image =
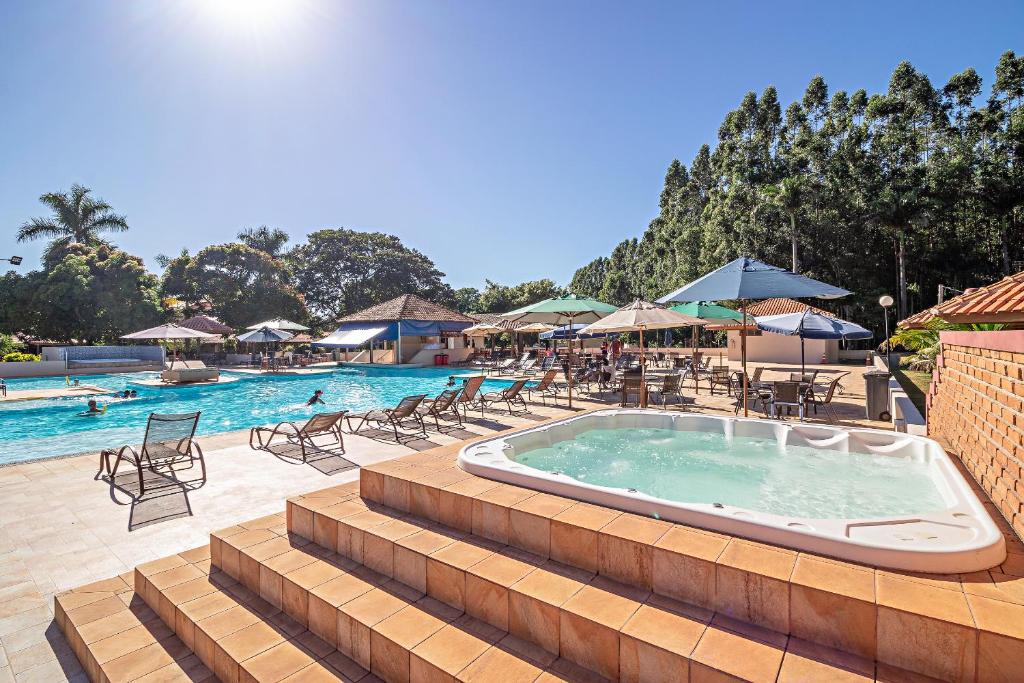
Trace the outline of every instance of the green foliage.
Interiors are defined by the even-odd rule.
[[[549,279],[524,282],[513,286],[502,285],[485,279],[485,287],[477,302],[477,307],[474,312],[489,313],[503,313],[546,299],[563,295],[566,292]]]
[[[454,290],[453,294],[455,309],[463,313],[470,313],[480,311],[480,298],[481,294],[479,290],[473,287],[465,287]]]
[[[41,356],[29,353],[17,352],[11,352],[3,355],[0,361],[5,362],[37,362],[41,360]]]
[[[283,250],[289,239],[288,234],[281,229],[271,229],[264,225],[257,228],[252,228],[241,231],[237,236],[238,240],[243,244],[253,249],[264,252],[272,257],[278,257],[282,255]]]
[[[453,290],[442,281],[444,276],[429,258],[417,250],[404,246],[397,237],[378,232],[360,232],[341,228],[321,230],[308,235],[306,243],[295,248],[285,259],[294,266],[294,285],[303,293],[313,319],[323,324],[332,323],[339,318],[406,293],[413,293],[441,304],[453,304]]]
[[[43,194],[39,199],[51,212],[50,217],[39,217],[28,220],[19,228],[17,238],[19,242],[45,238],[52,240],[44,260],[50,265],[58,263],[63,257],[65,248],[73,244],[97,246],[103,241],[99,237],[102,232],[122,232],[128,229],[126,218],[113,212],[112,206],[101,199],[92,198],[90,189],[74,183],[68,193],[54,192]]]
[[[19,351],[21,350],[22,344],[12,337],[8,335],[0,334],[0,356],[2,356]]]
[[[291,273],[284,263],[264,252],[239,243],[208,246],[192,257],[186,252],[168,262],[161,292],[164,297],[171,297],[189,303],[206,302],[224,323],[234,327],[242,327],[270,318],[281,317],[301,321],[306,315],[303,297],[291,283]]]
[[[1021,224],[1024,202],[1024,58],[1007,51],[1000,60],[988,100],[976,105],[983,88],[980,76],[968,68],[939,89],[907,62],[896,67],[886,92],[869,95],[864,90],[830,92],[823,77],[814,77],[800,100],[782,109],[774,89],[747,94],[721,123],[715,147],[703,146],[688,167],[674,159],[667,170],[659,201],[660,211],[640,237],[623,240],[609,255],[595,259],[575,272],[570,290],[621,305],[637,297],[654,299],[740,255],[749,255],[848,288],[856,294],[826,305],[844,317],[881,329],[880,294],[892,293],[900,300],[898,319],[933,303],[938,283],[962,289],[990,282],[1010,272],[1013,261],[1024,258]]]

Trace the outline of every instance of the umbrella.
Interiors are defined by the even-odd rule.
[[[174,324],[166,324],[121,336],[122,339],[145,340],[175,341],[183,339],[208,339],[216,337],[216,335],[184,327]],[[177,354],[177,346],[175,342],[174,351],[175,358]]]
[[[851,294],[847,290],[814,280],[805,276],[747,257],[741,257],[658,299],[657,303],[729,300],[742,300],[741,315],[746,318],[746,300],[779,297],[784,298],[814,297],[827,299],[837,298]],[[748,415],[747,399],[746,340],[747,332],[745,324],[741,329],[741,358],[743,374],[744,416]]]
[[[516,332],[523,333],[545,333],[555,329],[553,325],[542,323],[528,323],[516,328]]]
[[[272,319],[249,326],[245,329],[254,330],[258,330],[262,328],[268,328],[276,330],[307,331],[311,328],[284,319]]]
[[[574,321],[585,322],[595,322],[602,317],[617,310],[614,306],[596,300],[569,294],[564,296],[546,299],[505,314],[501,317],[514,322],[528,322],[558,325],[568,322],[571,327]],[[568,385],[568,406],[572,408],[572,383],[571,376]],[[569,354],[571,359],[573,343],[570,337]]]
[[[565,340],[571,337],[575,339],[583,339],[607,337],[609,333],[592,333],[582,334],[581,331],[589,325],[583,323],[576,323],[571,326],[565,325],[551,328],[547,331],[540,334],[539,337],[544,340]]]
[[[700,318],[713,325],[715,321],[740,321],[744,318],[743,314],[732,309],[709,302],[701,301],[694,301],[681,304],[671,307],[673,311]],[[694,353],[698,348],[697,338],[697,326],[693,327],[693,337]]]
[[[804,371],[804,339],[864,339],[871,338],[873,333],[857,324],[817,313],[808,306],[805,311],[796,313],[762,316],[755,318],[758,328],[774,333],[793,336],[799,335],[801,343],[801,375]]]
[[[639,331],[640,341],[641,375],[641,407],[646,407],[646,395],[644,349],[644,331],[705,324],[705,320],[673,311],[652,303],[637,299],[632,303],[585,327],[580,333],[607,332],[620,332]]]
[[[502,333],[504,330],[497,325],[481,322],[461,331],[464,335],[472,337],[487,337]],[[494,345],[492,340],[492,348],[491,357],[494,358]]]
[[[237,336],[237,340],[249,343],[273,343],[282,341],[292,338],[292,334],[276,328],[263,327],[259,329],[242,334]]]

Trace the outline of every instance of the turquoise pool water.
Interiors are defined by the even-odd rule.
[[[558,471],[584,483],[619,488],[630,488],[655,497],[683,503],[721,503],[780,515],[816,519],[834,518],[852,519],[922,513],[946,509],[948,505],[938,489],[928,464],[903,458],[792,446],[780,447],[776,440],[738,437],[728,441],[723,433],[647,428],[616,429],[592,429],[549,447],[530,449],[515,455],[515,461],[546,472]]]
[[[0,464],[33,460],[58,455],[95,451],[105,448],[141,442],[149,413],[181,413],[202,411],[197,433],[209,434],[286,421],[304,421],[315,412],[345,409],[356,411],[395,406],[403,396],[424,393],[434,397],[446,388],[449,376],[466,372],[450,368],[427,368],[407,369],[382,367],[363,369],[340,368],[329,373],[309,376],[263,376],[236,374],[238,381],[218,385],[165,387],[150,387],[130,384],[135,380],[157,378],[157,373],[140,373],[80,376],[82,382],[118,392],[128,387],[139,391],[136,399],[95,398],[110,407],[100,416],[83,416],[89,396],[0,403]],[[7,380],[10,390],[64,387],[64,377]],[[304,403],[316,389],[324,389],[326,406],[306,407]],[[507,381],[488,379],[484,386],[489,391],[509,385]]]

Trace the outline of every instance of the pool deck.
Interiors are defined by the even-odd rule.
[[[90,582],[124,574],[137,565],[209,543],[210,532],[264,515],[281,514],[286,498],[358,480],[360,468],[441,447],[452,457],[453,448],[465,440],[571,415],[562,397],[557,407],[531,404],[532,415],[514,417],[489,411],[483,419],[474,419],[460,432],[443,436],[431,431],[428,439],[400,445],[389,439],[346,434],[344,461],[337,457],[306,465],[248,448],[248,430],[206,436],[198,439],[206,454],[208,481],[197,489],[188,472],[164,487],[156,487],[136,501],[128,491],[96,479],[99,458],[94,454],[26,463],[0,468],[0,493],[6,503],[0,511],[0,683],[88,679],[54,621],[54,595]],[[836,398],[841,424],[878,428],[886,425],[863,419],[863,366],[832,366],[833,370],[852,371],[845,394]],[[733,400],[724,394],[709,396],[706,386],[687,409],[710,414],[733,415]],[[607,407],[609,402],[575,398],[576,409]],[[765,379],[794,368],[768,366]],[[1024,557],[1016,555],[1012,569],[1024,575]],[[940,578],[922,582],[942,584]],[[692,397],[692,387],[683,390]]]
[[[0,403],[8,402],[73,397],[113,394],[113,390],[85,384],[75,387],[70,387],[54,389],[42,389],[20,390],[8,389],[6,396],[0,396]]]

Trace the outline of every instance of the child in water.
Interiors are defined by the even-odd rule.
[[[103,406],[102,408],[98,407],[96,399],[90,399],[88,402],[88,409],[84,415],[96,415],[101,414],[105,412],[108,406]]]
[[[311,397],[306,401],[306,406],[312,406],[318,403],[321,404],[325,404],[325,401],[321,398],[324,392],[318,388]]]

